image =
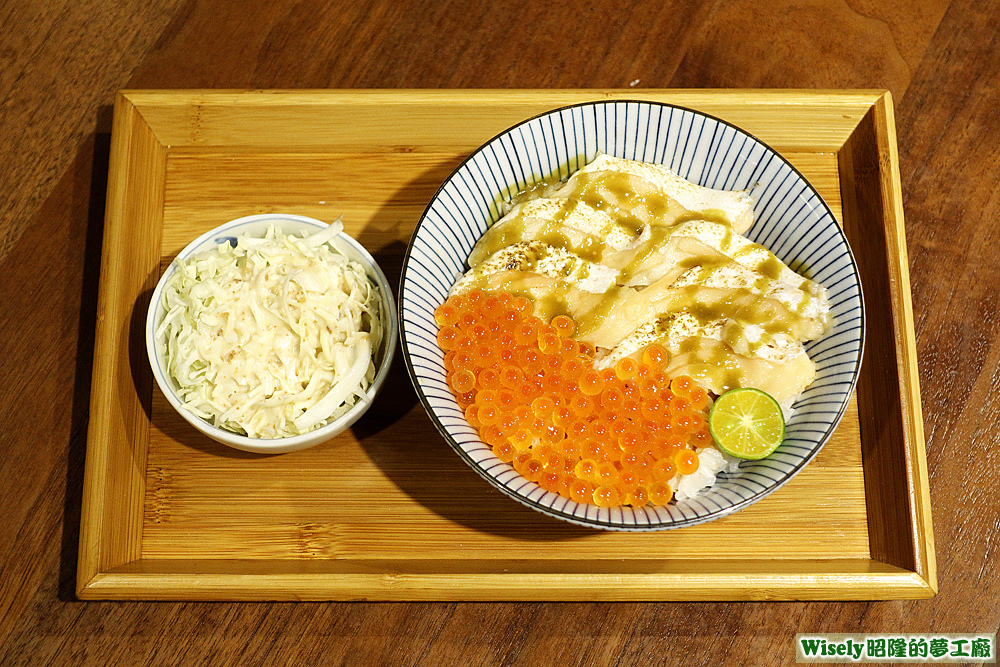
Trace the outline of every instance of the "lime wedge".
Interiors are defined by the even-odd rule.
[[[709,415],[709,430],[718,447],[727,454],[743,459],[758,460],[770,455],[780,444],[784,438],[785,426],[781,408],[774,398],[762,391],[752,388],[741,388],[728,391],[716,400]]]

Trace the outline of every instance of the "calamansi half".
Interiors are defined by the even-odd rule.
[[[758,460],[770,455],[784,441],[785,425],[781,408],[775,399],[763,391],[752,388],[740,388],[727,391],[716,400],[709,415],[709,428],[716,445],[727,454],[743,459]]]

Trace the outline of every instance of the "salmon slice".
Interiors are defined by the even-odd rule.
[[[739,234],[746,232],[753,224],[753,201],[747,191],[733,191],[713,189],[697,185],[679,176],[666,166],[624,159],[605,154],[598,154],[596,158],[574,174],[563,189],[556,190],[553,196],[566,196],[563,192],[579,189],[578,180],[593,180],[594,174],[619,174],[635,177],[634,181],[641,181],[673,200],[688,211],[702,213],[704,217],[724,219]],[[640,197],[647,188],[640,186],[638,190]]]
[[[627,356],[638,359],[646,344],[657,343],[667,348],[671,355],[663,370],[668,376],[687,375],[704,388],[718,395],[736,387],[753,387],[766,392],[781,404],[787,415],[790,404],[815,380],[815,365],[798,342],[787,341],[789,350],[776,361],[738,354],[723,341],[711,337],[710,332],[701,331],[701,335],[684,338],[678,336],[681,326],[672,331],[646,336],[639,334],[624,341],[595,364],[600,368],[612,367],[618,360]],[[792,346],[798,348],[798,353],[791,353]]]
[[[548,322],[557,315],[568,315],[578,322],[587,317],[589,313],[595,311],[604,299],[604,295],[586,292],[560,278],[547,276],[536,273],[514,270],[486,273],[478,277],[475,283],[470,282],[457,286],[451,293],[458,294],[474,288],[489,292],[505,292],[528,298],[533,304],[533,314],[543,321]]]
[[[609,348],[641,326],[671,312],[698,305],[700,311],[714,313],[713,318],[724,317],[761,327],[767,330],[781,329],[797,340],[806,341],[820,337],[830,328],[829,305],[824,288],[810,281],[794,288],[787,283],[770,279],[692,239],[670,239],[673,250],[664,251],[672,256],[668,271],[652,284],[642,289],[621,289],[612,294],[613,302],[605,306],[602,318],[593,320],[592,327],[581,327],[581,337],[598,346]]]
[[[501,272],[517,271],[537,274],[556,279],[581,291],[602,295],[615,285],[617,271],[601,264],[587,260],[567,250],[538,241],[521,241],[502,248],[461,277],[452,288],[452,293],[460,293],[476,287],[489,275]]]
[[[469,267],[474,268],[504,247],[526,239],[543,240],[550,245],[556,246],[593,261],[600,261],[605,252],[624,250],[638,239],[643,230],[618,223],[607,211],[594,208],[582,201],[566,199],[537,199],[517,205],[503,218],[487,230],[477,243],[468,259]]]
[[[470,269],[452,288],[453,295],[473,289],[508,292],[528,297],[534,303],[534,314],[544,321],[564,313],[577,321],[577,338],[598,348],[598,366],[611,367],[624,357],[638,358],[647,345],[658,342],[669,351],[668,374],[688,374],[714,394],[745,385],[760,388],[787,405],[814,380],[815,368],[802,343],[820,337],[832,327],[828,296],[823,286],[793,271],[766,248],[741,236],[753,223],[753,203],[748,193],[715,190],[690,183],[664,166],[625,160],[602,154],[562,183],[546,181],[515,197],[507,214],[484,234],[469,256]]]

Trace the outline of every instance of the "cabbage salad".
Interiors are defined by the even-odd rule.
[[[383,312],[380,291],[367,277],[364,267],[327,243],[343,229],[340,218],[326,229],[309,236],[286,235],[271,225],[263,238],[240,236],[234,245],[225,243],[184,260],[176,259],[176,269],[162,292],[165,315],[156,330],[157,339],[164,344],[167,372],[176,384],[181,401],[193,413],[219,427],[254,438],[273,439],[294,436],[319,428],[343,415],[362,398],[376,376],[374,357],[383,336]]]

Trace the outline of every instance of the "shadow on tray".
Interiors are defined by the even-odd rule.
[[[383,389],[369,410],[349,429],[365,454],[387,479],[416,502],[447,520],[476,531],[531,542],[575,539],[595,535],[594,530],[569,524],[541,514],[514,501],[492,487],[460,459],[433,425],[420,403],[409,378],[399,342]],[[150,294],[145,292],[135,302],[131,319],[129,349],[133,386],[154,426],[182,445],[206,454],[234,460],[263,461],[276,456],[316,456],[335,441],[317,446],[316,451],[275,455],[244,452],[221,445],[176,420],[157,419],[152,413],[150,398],[155,390],[144,349],[144,318]],[[398,287],[407,245],[399,238],[408,238],[415,220],[400,220],[400,201],[412,201],[416,195],[429,199],[451,168],[446,165],[421,174],[374,216],[369,226],[358,235],[358,240],[373,251],[398,299]],[[392,230],[397,239],[386,243],[387,230]],[[253,496],[255,490],[247,488],[248,495]]]
[[[444,518],[471,529],[510,538],[532,541],[565,540],[593,536],[596,531],[549,517],[522,505],[495,489],[461,460],[434,426],[420,402],[408,375],[401,345],[397,344],[394,362],[381,394],[369,410],[352,428],[354,435],[373,463],[400,489],[416,501]],[[409,239],[416,221],[400,221],[398,211],[404,202],[429,201],[441,183],[457,165],[458,161],[430,169],[416,177],[374,216],[370,229],[397,229],[397,237]],[[397,239],[373,253],[391,285],[398,304],[400,280],[407,244]],[[357,239],[370,248],[378,244],[363,231]]]
[[[73,193],[71,206],[66,212],[74,229],[82,227],[84,250],[72,403],[71,426],[66,463],[66,488],[62,520],[58,598],[63,601],[75,600],[82,498],[88,429],[95,334],[97,318],[97,303],[110,149],[111,106],[98,109],[94,134],[83,142],[65,177],[59,182],[49,200],[58,200],[66,191],[89,181],[87,192]],[[60,224],[51,220],[46,224]]]

